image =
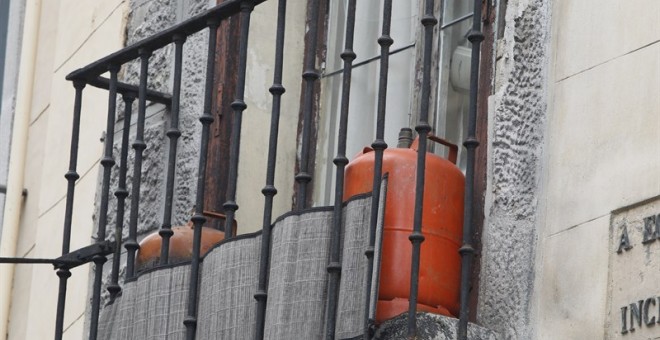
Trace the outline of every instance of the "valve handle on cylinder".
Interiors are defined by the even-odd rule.
[[[456,164],[457,160],[458,146],[445,139],[439,137],[430,133],[429,133],[427,137],[428,139],[445,146],[449,148],[449,153],[447,159],[454,164]],[[419,137],[418,135],[409,147],[411,150],[418,151]],[[368,153],[374,150],[369,146],[365,146],[356,156],[356,157],[360,155]]]
[[[444,139],[429,133],[427,137],[430,140],[448,147],[449,149],[449,153],[447,159],[454,164],[456,164],[457,160],[458,146]],[[411,146],[410,145],[410,149],[417,151],[419,142],[419,137],[416,137]]]

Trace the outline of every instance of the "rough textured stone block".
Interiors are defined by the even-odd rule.
[[[417,326],[418,329],[417,340],[451,340],[456,339],[458,324],[458,319],[427,313],[418,313]],[[375,335],[375,339],[384,340],[407,339],[407,314],[402,314],[382,324],[377,330]],[[499,340],[497,334],[490,330],[473,324],[469,324],[468,331],[468,339],[473,340]]]

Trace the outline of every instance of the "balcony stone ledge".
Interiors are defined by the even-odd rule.
[[[418,313],[417,320],[418,333],[415,340],[455,340],[457,337],[458,319],[448,317],[429,313]],[[407,339],[407,314],[404,313],[383,323],[377,330],[373,340],[395,340]],[[500,340],[500,337],[494,332],[486,328],[470,323],[468,327],[468,340]],[[350,340],[362,340],[363,336],[353,338]]]

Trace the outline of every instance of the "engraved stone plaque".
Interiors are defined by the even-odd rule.
[[[610,233],[608,304],[608,312],[605,339],[635,340],[660,339],[660,196],[656,198],[614,211],[611,216]]]

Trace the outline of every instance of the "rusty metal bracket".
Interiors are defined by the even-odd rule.
[[[4,263],[23,264],[52,264],[55,269],[71,269],[90,262],[97,256],[106,256],[112,254],[114,250],[114,244],[109,241],[106,241],[101,243],[97,243],[84,247],[55,259],[30,258],[8,257],[0,257],[0,264]]]

